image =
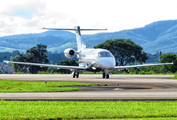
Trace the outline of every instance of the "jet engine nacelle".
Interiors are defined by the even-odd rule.
[[[67,48],[66,50],[65,48],[64,54],[66,57],[70,59],[74,57],[75,55],[75,50],[71,48]]]

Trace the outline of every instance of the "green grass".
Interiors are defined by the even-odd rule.
[[[27,73],[21,72],[14,72],[14,74],[25,74]]]
[[[171,79],[177,79],[177,75],[176,75]]]
[[[114,102],[108,101],[104,102],[100,101],[88,102],[75,102],[47,101],[5,101],[1,100],[0,103],[0,119],[51,119],[49,118],[56,119],[115,119],[124,118],[129,120],[134,118],[141,119],[172,119],[176,119],[177,117],[177,101],[162,101],[158,102],[154,101],[148,101],[140,102],[132,101],[124,102],[120,101]]]
[[[0,92],[65,92],[74,91],[78,91],[82,90],[78,88],[73,88],[73,86],[100,86],[100,84],[85,83],[73,82],[46,82],[48,83],[42,82],[25,81],[3,80],[0,80]]]

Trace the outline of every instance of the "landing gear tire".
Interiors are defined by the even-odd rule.
[[[79,78],[79,72],[77,72],[76,77],[77,78]]]
[[[76,75],[74,71],[73,76],[74,79]]]
[[[106,79],[109,79],[109,74],[106,74]]]
[[[74,77],[79,78],[79,72],[74,72],[73,74],[73,78],[76,78]]]
[[[103,73],[102,76],[102,78],[105,78],[105,73]]]

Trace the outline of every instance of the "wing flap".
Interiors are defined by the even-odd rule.
[[[153,66],[166,65],[170,65],[174,63],[160,63],[158,64],[147,64],[139,65],[125,66],[115,66],[113,69],[113,70],[120,69],[133,68],[145,67],[149,66]]]
[[[36,63],[22,62],[17,62],[9,61],[5,61],[3,62],[10,63],[22,64],[27,65],[31,65],[43,67],[50,67],[64,69],[70,69],[81,70],[85,70],[88,68],[86,67],[72,66],[65,66],[59,65],[45,64]]]

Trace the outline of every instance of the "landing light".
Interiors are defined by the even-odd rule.
[[[96,67],[92,67],[93,70],[96,70]]]

